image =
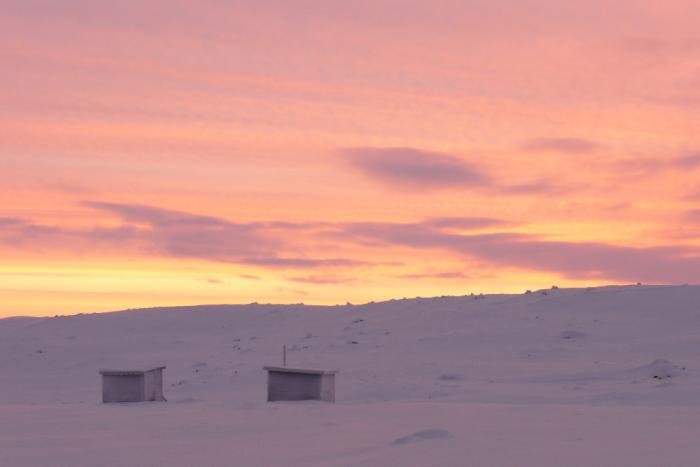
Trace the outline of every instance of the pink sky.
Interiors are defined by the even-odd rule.
[[[0,58],[0,293],[4,299],[0,315],[66,313],[154,305],[260,301],[326,303],[476,292],[516,292],[545,286],[635,282],[696,283],[700,270],[700,1],[405,1],[196,1],[95,1],[0,0]]]

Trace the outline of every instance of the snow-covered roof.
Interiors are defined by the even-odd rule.
[[[280,372],[289,373],[308,374],[320,375],[331,374],[335,374],[339,371],[335,370],[321,370],[307,369],[303,369],[284,367],[280,367],[264,366],[264,370],[271,372]]]
[[[103,375],[117,376],[136,375],[142,375],[148,372],[153,371],[161,370],[166,368],[166,366],[158,366],[147,369],[139,370],[132,369],[130,370],[112,370],[102,369],[98,372]]]

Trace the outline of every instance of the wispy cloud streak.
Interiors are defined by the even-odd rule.
[[[599,143],[587,139],[568,137],[551,137],[549,138],[543,138],[533,139],[528,141],[522,145],[522,149],[531,152],[550,152],[568,154],[587,154],[595,152],[600,146]]]
[[[359,264],[356,260],[341,258],[315,258],[290,254],[294,248],[281,236],[274,234],[280,230],[314,228],[313,224],[253,223],[235,223],[225,219],[142,205],[85,201],[81,205],[115,215],[124,223],[116,227],[96,227],[85,229],[61,227],[38,224],[22,219],[0,220],[0,225],[5,227],[0,232],[0,243],[35,249],[59,249],[83,252],[101,249],[172,258],[184,258],[286,269],[351,266]]]
[[[420,249],[438,249],[481,260],[496,265],[557,273],[572,279],[597,279],[657,282],[689,282],[700,273],[700,248],[686,246],[662,246],[650,248],[636,248],[603,243],[550,241],[539,236],[514,233],[456,234],[433,229],[420,224],[406,225],[366,224],[349,226],[340,234],[350,238],[367,239],[386,245],[398,245]]]

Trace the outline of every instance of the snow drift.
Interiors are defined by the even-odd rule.
[[[548,294],[496,295],[395,300],[358,306],[228,305],[134,310],[101,314],[0,320],[0,465],[191,465],[391,465],[655,465],[692,466],[700,451],[684,430],[700,421],[700,383],[696,362],[700,361],[700,286],[631,286],[548,290]],[[280,363],[282,345],[287,345],[289,366],[338,369],[336,405],[318,403],[266,404],[263,365]],[[141,367],[165,363],[165,394],[170,402],[107,407],[100,403],[99,368]],[[666,441],[677,448],[660,453],[641,445],[646,438]],[[199,453],[196,457],[183,451],[185,444]]]

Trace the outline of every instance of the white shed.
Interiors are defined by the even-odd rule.
[[[330,402],[335,402],[335,370],[316,370],[265,366],[264,369],[268,372],[267,401],[285,401],[316,400]]]
[[[99,370],[102,377],[102,394],[104,403],[119,402],[166,401],[163,392],[163,371],[166,367],[160,366],[149,369],[141,370]]]

